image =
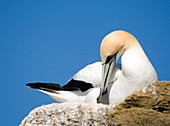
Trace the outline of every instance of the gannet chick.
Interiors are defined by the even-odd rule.
[[[97,100],[98,103],[110,104],[111,105],[116,105],[123,101],[126,97],[130,95],[135,91],[139,90],[143,88],[149,84],[151,84],[158,79],[157,74],[155,70],[144,52],[138,41],[134,36],[129,33],[128,32],[119,30],[120,31],[115,31],[107,35],[102,41],[100,49],[100,53],[102,62],[102,84],[100,90],[100,94]],[[113,76],[112,73],[114,67],[116,62],[121,55],[121,68],[119,76],[114,82],[111,82]],[[108,84],[112,84],[109,95],[108,96],[107,90]],[[107,94],[108,98],[108,100],[106,100],[105,94]],[[104,101],[109,101],[107,102]]]
[[[35,83],[31,83],[25,84],[28,86],[32,88],[37,89],[42,92],[47,94],[57,101],[60,102],[64,102],[68,101],[73,102],[82,102],[97,103],[97,97],[98,97],[100,92],[100,88],[102,76],[102,63],[100,62],[95,62],[95,63],[88,65],[84,68],[82,69],[71,78],[66,85],[62,87],[58,84],[54,83],[41,83],[39,82]],[[121,65],[117,64],[116,65],[113,71],[115,73],[111,74],[114,76],[112,78],[114,81],[115,77],[119,76],[120,66]],[[107,88],[110,89],[110,87]]]

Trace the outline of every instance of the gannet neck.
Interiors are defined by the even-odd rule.
[[[112,105],[116,105],[123,101],[124,99],[135,91],[139,90],[143,88],[149,84],[151,84],[157,80],[158,79],[157,74],[154,68],[149,60],[143,51],[138,48],[131,48],[127,50],[126,50],[122,56],[121,57],[121,72],[118,79],[114,82],[112,87],[110,91],[109,102]]]

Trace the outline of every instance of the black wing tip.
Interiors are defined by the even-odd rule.
[[[37,83],[27,83],[26,86],[29,86],[27,87],[38,89],[36,88],[40,87],[41,83],[39,82],[35,82]]]
[[[63,90],[63,89],[59,84],[55,83],[47,83],[39,82],[35,82],[33,83],[28,83],[25,85],[31,88],[38,89],[46,90],[45,89],[61,90]]]

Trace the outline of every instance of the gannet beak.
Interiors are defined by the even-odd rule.
[[[103,82],[100,89],[100,95],[103,95],[107,93],[107,87],[110,80],[111,74],[116,62],[116,57],[117,53],[113,54],[115,55],[110,55],[107,57],[106,62],[102,64],[102,72],[103,76],[102,74],[103,78]]]
[[[97,99],[97,103],[109,104],[109,94],[107,92],[107,87],[109,83],[112,72],[113,69],[116,62],[116,58],[117,52],[116,54],[107,56],[106,62],[102,64],[102,77],[103,79],[102,84],[100,88],[100,93]]]

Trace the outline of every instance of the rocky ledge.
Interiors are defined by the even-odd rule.
[[[120,104],[115,107],[106,105],[98,104],[71,102],[59,103],[55,103],[47,105],[44,105],[40,107],[36,108],[30,112],[28,116],[23,120],[20,126],[49,126],[80,126],[78,125],[87,126],[104,126],[102,125],[110,126],[138,126],[142,125],[151,126],[170,126],[170,81],[158,81],[153,84],[149,85],[145,88],[139,91],[134,92],[133,94],[129,96]]]

